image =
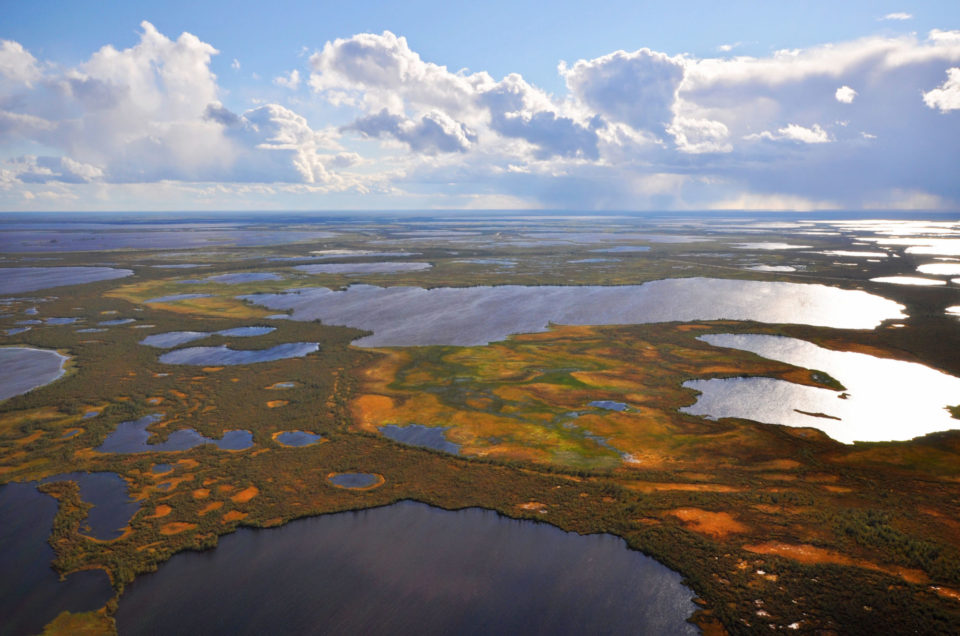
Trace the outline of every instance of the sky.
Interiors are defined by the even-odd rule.
[[[602,210],[876,210],[909,209],[960,211],[960,2],[782,2],[754,1],[606,2],[322,2],[68,2],[0,0],[0,211],[72,211],[517,209]]]

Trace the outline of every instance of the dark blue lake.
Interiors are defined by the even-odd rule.
[[[243,529],[222,538],[214,551],[177,554],[156,572],[137,579],[121,598],[116,617],[121,634],[546,634],[696,634],[699,630],[685,620],[695,609],[692,591],[682,585],[680,575],[637,552],[629,551],[622,540],[609,535],[578,536],[538,522],[510,520],[490,511],[471,509],[452,512],[409,501],[378,509],[313,517],[268,530]]]

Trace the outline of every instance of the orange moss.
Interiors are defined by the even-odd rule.
[[[665,512],[666,514],[676,517],[682,521],[687,528],[699,533],[708,535],[715,538],[721,539],[730,534],[747,532],[749,528],[735,519],[729,512],[714,512],[696,508],[679,508]]]
[[[198,511],[198,514],[202,516],[212,511],[217,510],[223,507],[224,503],[223,501],[214,501],[209,503]]]
[[[248,513],[241,512],[236,510],[232,510],[222,516],[223,523],[227,523],[241,520],[247,517]]]
[[[265,402],[268,408],[277,408],[285,406],[290,403],[286,400],[273,400]]]
[[[231,496],[231,500],[237,503],[246,503],[248,502],[259,494],[259,489],[255,486],[251,486]]]
[[[160,533],[164,535],[173,535],[198,528],[197,524],[184,522],[172,522],[164,525],[160,528]]]
[[[210,494],[210,490],[205,488],[200,488],[202,489],[197,489],[193,490],[192,495],[194,499],[204,499],[208,498]]]
[[[172,508],[170,506],[163,504],[159,504],[156,508],[153,515],[146,517],[147,518],[159,518],[164,517],[168,515],[172,512]]]
[[[769,554],[786,558],[806,564],[821,564],[825,563],[856,567],[882,572],[899,577],[910,583],[920,584],[928,581],[927,575],[921,570],[906,568],[898,566],[885,566],[863,559],[855,559],[845,554],[832,550],[805,544],[789,544],[776,541],[772,541],[761,544],[743,546],[744,550],[760,554]]]

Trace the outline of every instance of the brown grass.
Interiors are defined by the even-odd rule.
[[[667,514],[676,517],[682,521],[685,527],[698,533],[721,539],[733,534],[747,532],[749,527],[739,522],[729,512],[712,512],[697,508],[680,508],[667,511]]]
[[[259,489],[255,486],[251,486],[231,496],[231,500],[237,503],[246,503],[248,502],[259,494]]]
[[[164,535],[169,535],[178,534],[186,531],[196,529],[198,524],[183,522],[170,522],[161,527],[160,533]]]

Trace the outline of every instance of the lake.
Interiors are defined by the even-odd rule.
[[[623,540],[609,535],[578,536],[538,522],[510,520],[491,511],[468,509],[452,512],[408,501],[381,508],[302,519],[269,531],[243,528],[221,539],[216,550],[178,554],[156,572],[136,579],[122,596],[116,617],[120,634],[228,633],[233,634],[456,634],[535,633],[568,634],[607,633],[696,634],[699,630],[685,620],[695,609],[692,591],[682,585],[681,576],[650,558],[627,549]]]
[[[817,284],[698,278],[656,280],[640,285],[608,286],[483,286],[455,288],[383,287],[356,284],[340,292],[316,287],[277,294],[258,294],[241,297],[274,310],[292,310],[292,319],[306,321],[320,320],[327,324],[353,327],[375,332],[353,343],[364,347],[432,345],[436,344],[470,346],[502,340],[510,334],[544,332],[549,324],[596,325],[727,319],[779,323],[793,323],[856,329],[874,328],[884,320],[904,317],[903,306],[890,300],[858,290],[846,290]]]

